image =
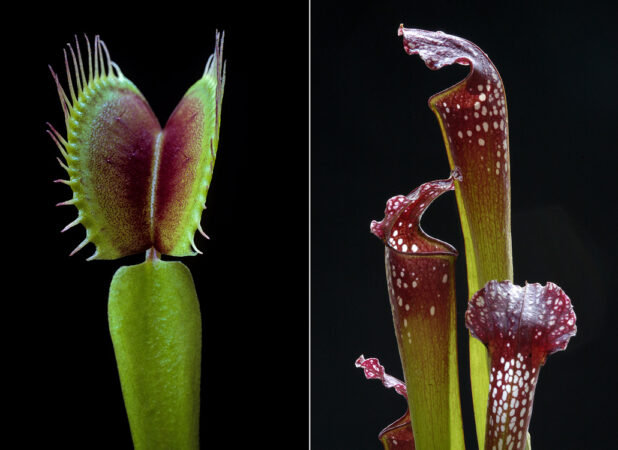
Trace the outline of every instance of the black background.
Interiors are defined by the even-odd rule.
[[[390,374],[402,378],[385,281],[382,244],[369,232],[369,221],[382,218],[386,200],[395,194],[406,194],[425,181],[448,177],[448,164],[437,119],[427,106],[427,98],[461,80],[469,70],[461,65],[430,72],[418,57],[406,55],[396,29],[402,21],[406,27],[445,31],[475,42],[489,55],[502,76],[506,91],[510,126],[513,252],[516,283],[554,281],[570,295],[578,320],[578,331],[566,351],[551,356],[541,372],[531,424],[532,446],[536,449],[616,448],[616,362],[615,299],[610,294],[616,290],[616,148],[616,55],[615,12],[595,8],[592,3],[574,8],[563,2],[557,7],[515,2],[312,2],[312,166],[311,175],[312,271],[311,351],[312,447],[318,449],[379,449],[378,432],[405,412],[405,401],[376,381],[367,381],[353,363],[360,354],[379,358]],[[456,246],[460,252],[457,277],[462,397],[467,448],[476,448],[467,375],[467,339],[463,321],[466,298],[465,260],[454,195],[444,195],[424,215],[425,231]]]
[[[6,37],[4,74],[5,140],[5,258],[11,270],[5,272],[5,320],[8,404],[13,414],[6,433],[17,440],[14,448],[132,448],[107,321],[107,295],[112,276],[119,266],[142,262],[143,254],[114,261],[84,261],[94,250],[92,243],[71,258],[68,253],[85,237],[81,225],[61,235],[59,231],[77,215],[74,207],[53,207],[57,203],[72,197],[69,187],[51,182],[66,175],[54,159],[60,154],[45,132],[47,120],[64,134],[63,114],[47,64],[51,64],[65,83],[62,48],[78,34],[84,51],[83,34],[100,34],[123,73],[142,91],[162,125],[190,86],[200,78],[215,44],[215,29],[225,30],[224,58],[228,61],[218,155],[202,224],[211,241],[197,235],[196,243],[205,255],[183,258],[193,275],[201,305],[203,330],[201,439],[203,448],[242,448],[279,439],[306,441],[308,366],[308,239],[308,10],[287,11],[287,23],[280,22],[280,11],[273,6],[214,2],[188,4],[173,2],[159,7],[152,5],[131,13],[127,4],[63,4],[61,8],[29,10],[20,5],[14,15],[5,15],[21,33]]]
[[[142,261],[141,255],[117,261],[83,261],[94,250],[88,247],[70,259],[67,254],[84,238],[80,226],[61,235],[58,231],[75,217],[75,208],[52,206],[70,197],[70,188],[51,182],[65,175],[54,159],[59,153],[45,132],[47,120],[62,130],[62,114],[47,63],[62,71],[62,47],[77,33],[100,34],[123,71],[141,90],[163,123],[184,93],[198,79],[213,48],[215,28],[227,31],[224,54],[228,67],[219,150],[202,226],[213,240],[195,239],[206,255],[182,259],[192,270],[201,304],[204,333],[201,434],[203,447],[233,448],[259,444],[275,448],[296,448],[306,446],[307,387],[307,193],[307,9],[261,5],[189,5],[180,2],[130,13],[124,5],[68,5],[48,9],[22,4],[5,16],[3,70],[4,142],[4,325],[7,408],[12,413],[6,433],[24,448],[132,448],[107,323],[107,288],[117,267]],[[375,381],[369,383],[352,363],[359,354],[378,356],[391,374],[402,377],[385,286],[381,244],[368,231],[369,220],[381,218],[386,198],[447,175],[448,166],[437,122],[425,104],[429,96],[465,77],[466,67],[430,72],[418,58],[405,55],[396,32],[398,24],[457,34],[475,42],[489,54],[504,79],[509,110],[513,207],[513,246],[516,282],[556,281],[572,298],[580,329],[566,351],[552,356],[540,376],[531,428],[534,449],[615,448],[616,355],[613,323],[617,306],[609,294],[615,290],[615,112],[616,44],[613,13],[587,4],[580,8],[491,4],[312,2],[311,401],[312,449],[378,449],[377,432],[404,412],[404,402]],[[454,197],[444,196],[424,216],[424,229],[463,251]],[[474,443],[464,368],[462,391],[467,440]],[[458,277],[460,329],[466,297],[463,253]]]

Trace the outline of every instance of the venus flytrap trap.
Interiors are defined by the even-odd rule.
[[[138,265],[121,267],[113,277],[109,295],[109,324],[135,449],[199,449],[199,426],[201,354],[201,320],[198,299],[189,269],[182,262],[161,260],[161,255],[186,256],[201,253],[193,243],[196,230],[206,237],[200,222],[213,171],[218,143],[225,68],[222,60],[223,38],[217,32],[215,50],[208,61],[203,75],[187,92],[162,128],[143,95],[111,59],[106,46],[97,35],[92,49],[86,36],[87,60],[82,57],[78,40],[68,46],[71,64],[65,49],[64,56],[69,95],[50,66],[64,114],[67,135],[66,139],[50,124],[48,132],[65,158],[59,162],[69,175],[69,180],[56,180],[72,187],[73,198],[58,205],[75,205],[79,216],[62,231],[81,223],[86,228],[86,238],[72,251],[71,256],[90,242],[95,245],[95,252],[88,259],[115,259],[145,251],[146,261]]]
[[[548,354],[564,349],[570,337],[575,334],[575,317],[568,297],[555,284],[516,286],[510,282],[513,276],[510,225],[510,172],[507,110],[503,84],[499,74],[485,53],[473,43],[444,33],[402,28],[398,30],[408,54],[418,54],[431,70],[454,64],[469,65],[471,69],[467,77],[456,85],[430,98],[429,105],[440,123],[452,174],[449,179],[426,183],[407,196],[397,196],[389,199],[383,222],[372,222],[370,230],[385,243],[387,284],[400,356],[404,370],[409,412],[379,435],[385,449],[464,449],[459,399],[456,345],[454,266],[456,251],[449,245],[424,235],[420,227],[420,219],[424,211],[435,198],[449,190],[455,190],[464,239],[470,301],[465,322],[470,330],[470,373],[476,430],[480,449],[529,449],[530,439],[527,433],[538,372]],[[385,375],[377,360],[365,360],[361,356],[356,367],[364,367],[367,378],[380,378],[387,387],[398,386],[397,391],[405,395],[401,382]]]

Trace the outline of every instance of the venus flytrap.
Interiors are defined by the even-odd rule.
[[[187,92],[162,129],[143,95],[111,59],[106,46],[97,35],[92,49],[86,37],[87,61],[83,59],[77,38],[74,49],[69,43],[71,65],[65,49],[65,63],[68,85],[68,94],[51,68],[63,109],[67,135],[65,139],[51,124],[48,131],[64,158],[59,164],[68,172],[69,180],[56,180],[72,187],[73,198],[58,205],[75,205],[79,216],[62,231],[81,223],[86,228],[86,237],[70,255],[92,242],[96,250],[88,259],[114,259],[145,251],[146,259],[143,264],[121,267],[113,277],[109,295],[109,323],[135,449],[199,449],[199,403],[201,359],[201,322],[199,304],[190,272],[181,262],[160,260],[161,255],[186,256],[201,253],[193,243],[196,230],[206,237],[200,222],[213,171],[218,143],[225,68],[222,59],[223,38],[217,33],[215,51],[208,61],[203,75]]]

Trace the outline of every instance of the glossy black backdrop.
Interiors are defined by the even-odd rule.
[[[461,66],[431,72],[418,57],[405,55],[397,25],[443,31],[470,39],[484,49],[500,71],[506,89],[510,128],[512,180],[512,221],[515,279],[518,283],[555,281],[570,295],[578,318],[578,333],[567,350],[551,357],[541,372],[532,419],[533,449],[616,449],[616,331],[612,321],[618,312],[612,294],[616,288],[616,213],[614,172],[617,165],[615,130],[616,108],[616,38],[611,11],[595,9],[591,4],[578,8],[542,6],[542,2],[523,6],[516,2],[330,2],[312,1],[312,414],[313,449],[380,449],[377,433],[404,413],[405,402],[375,381],[367,381],[353,363],[360,354],[379,357],[390,373],[402,378],[385,283],[382,244],[368,232],[370,219],[382,219],[386,199],[396,194],[405,194],[423,182],[448,176],[448,164],[438,123],[426,104],[429,97],[465,77],[467,69]],[[427,233],[452,243],[463,253],[454,195],[440,198],[426,213],[423,223]],[[459,257],[458,308],[461,351],[466,351],[463,317],[466,295],[464,254]],[[476,448],[466,379],[462,386],[468,448]],[[464,374],[467,370],[464,356],[461,366]]]
[[[306,440],[307,395],[308,199],[308,16],[306,8],[287,12],[296,25],[294,33],[281,34],[278,10],[266,5],[243,7],[237,4],[171,2],[163,11],[151,6],[133,14],[121,4],[22,10],[4,19],[12,21],[21,34],[6,38],[4,106],[5,110],[5,168],[8,175],[4,218],[9,245],[4,257],[14,262],[5,283],[19,288],[5,299],[5,323],[9,402],[14,415],[6,432],[18,438],[21,448],[132,448],[107,322],[107,290],[118,266],[142,262],[142,255],[115,261],[84,261],[94,251],[90,245],[73,257],[67,255],[84,237],[82,226],[60,234],[59,230],[77,214],[74,207],[55,208],[53,204],[71,197],[70,188],[51,182],[66,175],[54,159],[60,154],[45,132],[46,120],[63,130],[61,109],[47,63],[63,73],[62,49],[75,33],[101,34],[115,61],[144,94],[162,125],[189,87],[201,77],[206,62],[214,47],[216,29],[224,30],[227,71],[219,149],[202,225],[211,239],[195,238],[204,256],[182,258],[193,274],[201,304],[203,328],[203,354],[201,435],[203,448],[240,448],[270,440],[275,430],[280,438]]]

